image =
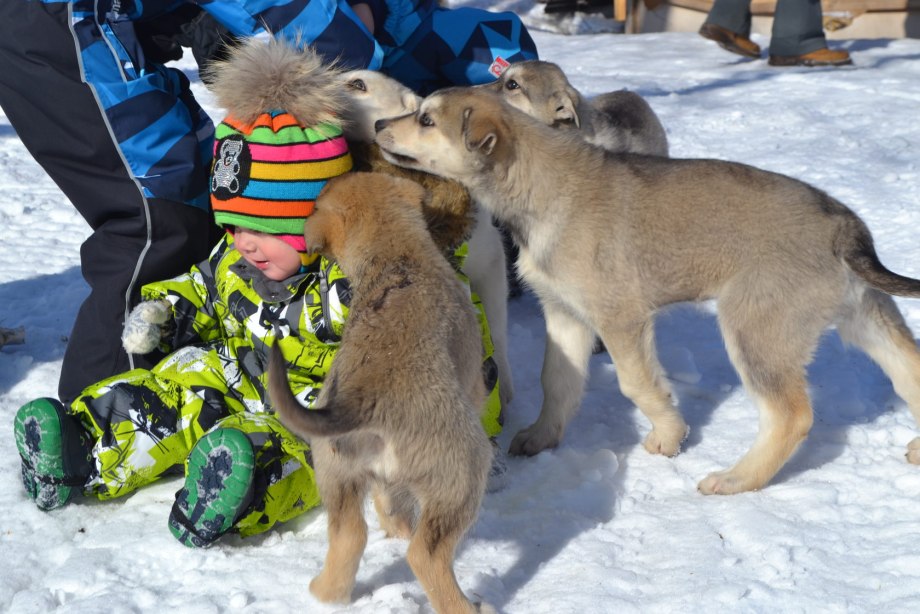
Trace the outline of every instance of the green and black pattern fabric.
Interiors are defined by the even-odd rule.
[[[70,408],[94,437],[94,468],[83,492],[103,500],[123,496],[177,468],[184,468],[194,447],[205,434],[228,427],[244,433],[252,445],[255,464],[250,508],[237,519],[233,527],[243,535],[255,534],[294,517],[319,504],[308,445],[285,428],[272,412],[264,386],[270,345],[278,343],[287,362],[292,390],[303,405],[313,405],[333,360],[347,319],[350,294],[346,278],[336,264],[320,258],[305,272],[281,282],[271,281],[240,257],[229,234],[216,246],[209,259],[182,276],[143,287],[144,300],[165,299],[171,303],[175,323],[161,349],[169,354],[151,370],[135,370],[112,377],[85,389]],[[501,412],[492,359],[492,346],[485,317],[475,295],[470,296],[479,309],[484,349],[484,373],[491,392],[481,420],[490,437],[501,432]]]

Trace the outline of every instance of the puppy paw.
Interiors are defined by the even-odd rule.
[[[541,428],[537,423],[518,432],[513,439],[509,448],[509,454],[519,456],[533,456],[548,448],[554,448],[558,445],[561,438],[562,428]]]
[[[907,451],[906,456],[908,462],[912,464],[920,465],[920,437],[917,437],[910,442],[907,447]]]
[[[649,453],[656,454],[661,454],[665,456],[672,457],[679,454],[682,442],[685,440],[689,433],[689,428],[684,424],[680,424],[668,429],[658,428],[654,428],[645,439],[644,446]]]
[[[351,600],[351,594],[353,586],[353,582],[344,582],[340,579],[332,578],[330,573],[323,571],[311,581],[309,588],[314,597],[322,602],[329,603],[349,603]]]
[[[748,480],[730,470],[725,471],[715,472],[709,475],[698,484],[698,491],[705,495],[711,495],[716,494],[723,495],[734,494],[755,489],[748,484]]]

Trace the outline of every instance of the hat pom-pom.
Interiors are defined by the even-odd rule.
[[[230,48],[226,59],[215,61],[209,68],[210,88],[214,94],[218,105],[226,109],[227,113],[245,123],[252,123],[262,113],[277,110],[287,111],[306,127],[327,123],[341,124],[341,112],[346,103],[342,89],[335,77],[342,71],[334,65],[325,63],[312,47],[306,46],[301,47],[281,37],[261,37],[249,39],[239,46]]]

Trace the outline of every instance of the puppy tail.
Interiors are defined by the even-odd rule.
[[[878,257],[870,231],[860,219],[854,215],[845,219],[837,238],[837,250],[848,267],[870,286],[887,294],[912,298],[920,298],[920,280],[900,275],[891,271],[881,263]]]
[[[360,426],[353,413],[342,408],[338,410],[327,408],[309,409],[301,405],[291,391],[287,377],[283,355],[277,344],[271,346],[267,381],[269,395],[279,419],[293,432],[305,438],[318,436],[327,437],[342,435],[352,431]]]

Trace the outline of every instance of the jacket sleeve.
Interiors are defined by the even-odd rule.
[[[194,345],[236,335],[235,331],[228,331],[225,325],[228,321],[218,287],[218,274],[226,265],[224,258],[232,249],[226,238],[217,244],[208,259],[192,267],[189,272],[168,280],[150,283],[144,286],[141,291],[143,300],[167,300],[172,306],[173,321],[169,333],[160,349],[167,352],[189,345]]]
[[[380,69],[383,58],[383,50],[352,10],[347,0],[296,0],[292,2],[257,0],[195,0],[198,4],[236,36],[250,36],[268,33],[282,36],[300,45],[310,45],[326,60],[348,69],[361,68]]]
[[[157,50],[147,59],[142,41],[151,39],[151,22],[166,20],[171,31],[181,27],[193,12],[177,13],[177,0],[149,0],[144,2],[122,2],[101,16],[96,14],[91,2],[73,3],[71,30],[79,57],[80,79],[90,86],[109,127],[109,131],[129,170],[147,198],[159,198],[188,204],[204,210],[208,208],[208,179],[213,150],[213,127],[211,119],[192,95],[189,79],[181,70],[155,62],[177,52],[173,46]],[[379,69],[382,63],[383,50],[363,25],[345,0],[192,0],[235,36],[265,35],[270,32],[305,45],[313,45],[323,57],[340,62],[343,67]],[[135,25],[141,28],[140,40]]]

